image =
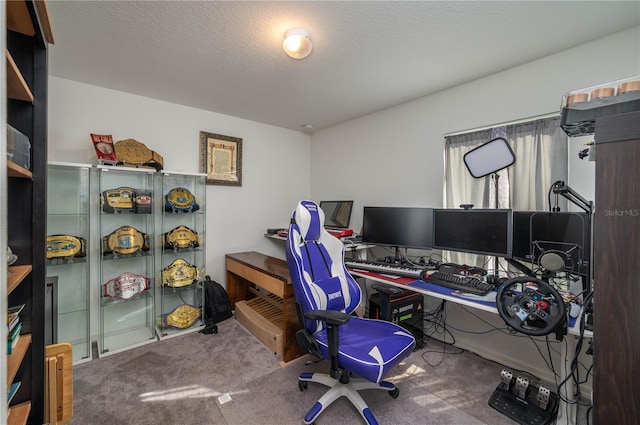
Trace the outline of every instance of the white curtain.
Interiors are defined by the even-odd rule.
[[[516,163],[507,170],[509,177],[509,194],[511,206],[514,210],[548,211],[550,208],[548,200],[549,189],[554,181],[561,180],[566,181],[568,173],[568,138],[560,126],[560,117],[554,117],[515,125],[507,126],[507,138],[516,156]],[[567,201],[560,196],[559,205],[563,211],[567,210]]]

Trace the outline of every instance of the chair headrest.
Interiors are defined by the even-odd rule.
[[[321,233],[324,228],[324,213],[315,202],[306,200],[301,200],[297,206],[293,218],[298,227],[303,240],[308,241],[320,240]]]

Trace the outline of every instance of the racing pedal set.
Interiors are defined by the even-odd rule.
[[[493,408],[520,424],[525,425],[547,425],[553,423],[558,411],[558,396],[548,388],[542,385],[537,387],[529,382],[529,379],[519,376],[515,378],[511,371],[504,369],[501,372],[501,381],[489,399],[489,405]]]

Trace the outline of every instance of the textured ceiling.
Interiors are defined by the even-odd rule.
[[[304,124],[311,124],[318,130],[522,64],[640,24],[640,1],[588,1],[295,1],[70,1],[48,0],[55,40],[49,58],[51,75],[112,89],[301,131]],[[290,28],[304,28],[310,32],[313,45],[312,55],[303,60],[290,59],[281,48],[284,33]]]

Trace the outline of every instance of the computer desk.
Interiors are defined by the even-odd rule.
[[[409,278],[386,275],[355,269],[349,269],[352,276],[359,277],[396,287],[411,290],[432,297],[496,314],[498,313],[495,301],[484,301],[453,294],[457,291],[434,284]],[[560,344],[561,367],[560,374],[562,378],[566,377],[570,368],[570,363],[575,351],[576,341],[580,334],[580,325],[579,318],[583,316],[579,315],[577,319],[570,318],[566,337],[566,344]],[[559,398],[558,413],[555,424],[560,425],[576,425],[577,407],[575,403],[567,403]],[[569,401],[574,402],[575,385],[572,379],[568,379],[565,385],[566,392],[565,396]],[[584,337],[592,338],[592,331],[584,331]]]

